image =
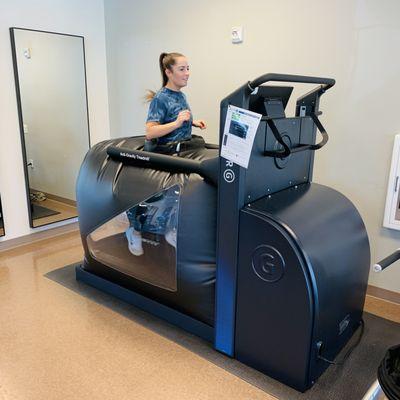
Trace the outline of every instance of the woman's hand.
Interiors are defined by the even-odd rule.
[[[181,127],[182,125],[185,121],[189,121],[191,117],[191,112],[188,110],[182,110],[184,111],[180,111],[175,122],[177,128]]]
[[[201,129],[201,130],[206,129],[206,124],[204,120],[193,120],[192,125]]]

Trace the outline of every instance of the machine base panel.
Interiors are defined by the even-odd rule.
[[[186,315],[175,310],[118,285],[87,271],[80,266],[76,266],[76,279],[122,300],[156,316],[165,320],[170,323],[198,336],[208,341],[213,342],[214,338],[214,329],[210,326]]]

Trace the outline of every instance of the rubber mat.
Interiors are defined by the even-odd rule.
[[[60,214],[60,212],[52,210],[42,206],[33,203],[31,204],[32,206],[31,210],[32,214],[32,220],[46,217],[58,214]]]
[[[368,313],[364,313],[365,328],[363,336],[359,344],[347,359],[343,365],[331,365],[311,389],[303,394],[249,367],[214,350],[212,344],[180,329],[131,305],[75,280],[75,266],[80,264],[74,264],[46,273],[46,277],[81,295],[109,308],[157,333],[173,341],[262,390],[282,400],[344,400],[361,399],[375,380],[377,375],[377,369],[388,348],[400,343],[400,324],[384,319]],[[346,346],[336,358],[337,362],[341,360],[347,351]],[[352,341],[357,339],[359,331],[357,331],[347,346],[352,346]]]

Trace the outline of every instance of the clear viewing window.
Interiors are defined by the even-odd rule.
[[[125,274],[153,285],[172,291],[177,291],[176,272],[176,253],[178,226],[178,214],[181,189],[180,185],[174,185],[133,206],[100,226],[87,237],[87,242],[91,255],[100,262]]]

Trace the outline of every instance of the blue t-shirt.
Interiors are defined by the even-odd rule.
[[[163,87],[155,95],[150,104],[148,113],[147,122],[157,122],[161,124],[169,123],[175,121],[180,111],[186,110],[190,110],[189,104],[187,102],[186,97],[182,92],[173,90]],[[182,126],[162,137],[158,138],[158,144],[165,144],[174,141],[185,140],[191,138],[192,124],[192,116],[190,121],[185,121]]]

